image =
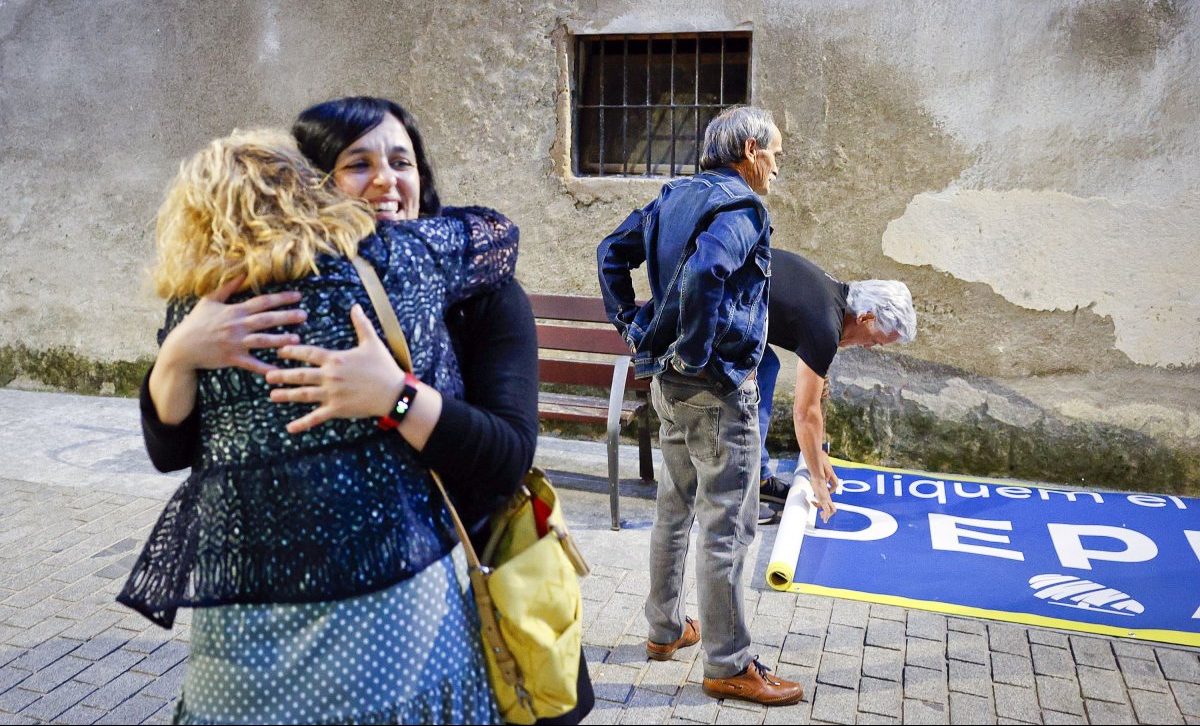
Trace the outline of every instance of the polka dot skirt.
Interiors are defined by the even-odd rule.
[[[334,602],[291,605],[237,605],[197,609],[193,616],[190,660],[175,721],[186,724],[243,723],[500,723],[480,646],[478,619],[461,546],[412,578],[380,592]]]

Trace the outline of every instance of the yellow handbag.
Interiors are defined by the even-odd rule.
[[[489,675],[501,715],[508,723],[533,724],[537,719],[561,716],[577,704],[577,682],[582,646],[582,600],[577,579],[590,571],[568,531],[555,490],[542,470],[533,467],[525,476],[522,487],[490,521],[491,534],[480,560],[437,472],[430,473],[442,495],[464,549],[479,617]],[[371,298],[389,345],[403,370],[411,372],[411,359],[404,335],[373,268],[360,258],[352,259]]]

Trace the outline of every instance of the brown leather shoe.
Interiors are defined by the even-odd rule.
[[[804,699],[804,692],[801,683],[783,680],[768,674],[769,669],[761,664],[756,658],[746,669],[737,675],[727,678],[704,678],[702,688],[707,695],[716,698],[729,698],[743,700],[770,706],[792,705]]]
[[[646,649],[648,658],[659,661],[671,660],[677,650],[695,645],[700,639],[700,622],[689,617],[685,617],[685,625],[683,634],[670,644],[660,644],[647,640]]]

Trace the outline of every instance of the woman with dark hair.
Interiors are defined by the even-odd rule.
[[[537,345],[532,313],[526,293],[514,281],[456,304],[447,312],[446,321],[462,372],[464,399],[438,397],[440,409],[431,429],[401,434],[413,447],[419,460],[442,476],[478,548],[486,538],[487,517],[514,492],[532,461],[537,433]],[[270,330],[302,321],[300,312],[281,308],[296,301],[287,293],[259,296],[234,305],[224,304],[227,296],[220,292],[201,301],[181,325],[197,357],[182,367],[236,366],[268,375],[271,382],[299,386],[272,392],[274,400],[319,403],[318,408],[288,425],[290,430],[301,431],[333,418],[375,415],[394,401],[402,375],[381,341],[368,339],[353,350],[337,352],[297,344],[296,334]],[[303,111],[292,128],[300,149],[345,192],[369,202],[379,222],[396,222],[440,214],[441,209],[431,167],[415,122],[402,107],[384,99],[362,97],[333,100]],[[143,430],[152,461],[163,471],[191,466],[198,437],[198,422],[187,411],[171,420],[159,418],[151,385],[142,386]],[[581,655],[577,707],[566,714],[539,723],[577,724],[591,709],[595,701],[585,662]],[[315,367],[279,371],[251,354],[252,349],[281,348],[280,357],[304,361]]]
[[[466,566],[443,503],[429,495],[430,477],[413,450],[370,418],[338,419],[319,429],[288,433],[295,407],[274,405],[263,377],[234,367],[180,373],[178,361],[189,342],[175,333],[198,297],[217,291],[296,289],[307,318],[301,332],[331,349],[345,349],[376,335],[367,292],[350,258],[375,268],[404,328],[421,332],[425,345],[413,351],[413,371],[403,384],[412,406],[390,414],[403,437],[418,438],[434,426],[441,401],[462,397],[463,383],[444,320],[447,305],[506,283],[515,268],[517,232],[510,222],[489,209],[457,210],[403,225],[378,225],[367,205],[336,188],[300,154],[291,135],[263,130],[218,139],[183,164],[158,214],[155,279],[158,292],[169,301],[159,360],[147,383],[158,419],[192,418],[197,429],[189,476],[165,507],[117,600],[169,628],[179,607],[194,607],[189,664],[176,717],[183,723],[379,723],[496,722],[498,715],[487,676]]]

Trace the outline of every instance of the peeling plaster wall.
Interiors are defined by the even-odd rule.
[[[753,100],[776,114],[788,153],[770,200],[777,247],[801,252],[840,278],[895,277],[910,283],[920,314],[918,342],[881,356],[833,364],[835,403],[927,415],[971,429],[1037,434],[1051,420],[1057,431],[1131,431],[1200,460],[1198,367],[1200,363],[1200,269],[1200,4],[1183,0],[1025,0],[965,3],[954,0],[719,0],[644,2],[629,0],[434,2],[249,0],[243,3],[11,0],[0,4],[0,246],[0,379],[64,380],[7,362],[47,360],[130,362],[151,354],[162,309],[145,284],[156,206],[180,158],[236,127],[286,124],[304,106],[337,95],[364,93],[397,98],[416,114],[433,156],[444,201],[498,206],[523,228],[519,277],[530,290],[597,295],[593,256],[597,240],[657,192],[661,180],[575,178],[570,171],[570,58],[573,33],[752,30]],[[920,454],[878,438],[846,441],[850,455],[921,465]],[[778,401],[784,430],[792,374],[786,362]],[[913,370],[929,376],[927,389],[902,393]],[[1001,466],[1000,459],[964,459],[964,466]],[[1011,411],[998,401],[1011,393],[1025,403]],[[1097,432],[1096,442],[1134,440]]]

